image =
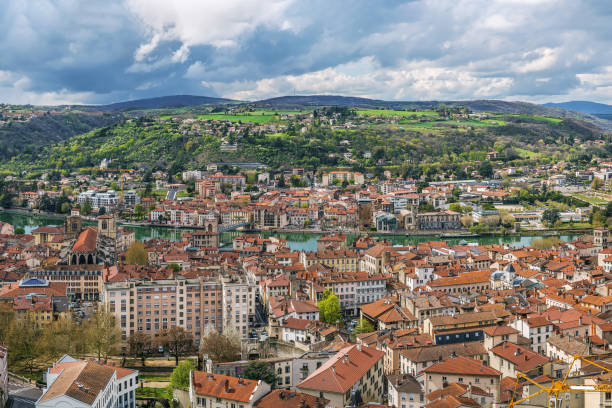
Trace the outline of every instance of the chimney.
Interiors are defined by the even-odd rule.
[[[350,363],[349,362],[349,357],[347,352],[346,354],[344,354],[343,358],[343,362],[346,364]]]
[[[357,346],[358,351],[360,352],[362,351],[362,347],[361,343],[358,343]]]

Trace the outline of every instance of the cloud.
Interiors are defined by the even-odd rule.
[[[252,99],[296,93],[344,94],[389,99],[457,99],[494,98],[536,101],[559,101],[578,97],[612,103],[610,70],[612,29],[612,3],[593,0],[389,0],[380,8],[365,0],[263,0],[259,1],[145,0],[36,0],[35,5],[21,0],[4,0],[0,6],[0,98],[5,102],[55,100],[96,103],[182,93]]]

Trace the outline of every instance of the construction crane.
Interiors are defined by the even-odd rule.
[[[508,408],[514,407],[541,394],[548,393],[549,406],[552,408],[557,408],[549,404],[555,401],[559,401],[559,394],[565,392],[612,392],[612,384],[577,385],[568,384],[567,380],[574,364],[578,360],[590,364],[612,374],[612,370],[579,355],[574,355],[571,363],[563,379],[561,380],[552,380],[551,385],[547,387],[531,379],[525,374],[521,372],[517,372],[517,376],[514,390],[511,401],[508,405]],[[526,397],[515,400],[520,379],[523,379],[539,388],[538,391]]]

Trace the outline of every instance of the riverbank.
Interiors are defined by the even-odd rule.
[[[579,235],[590,232],[588,230],[580,229],[564,231],[547,230],[531,231],[523,231],[519,233],[507,234],[472,235],[465,231],[459,234],[449,234],[448,232],[436,234],[429,231],[423,231],[419,234],[393,233],[355,232],[341,231],[351,241],[360,235],[365,233],[388,240],[394,245],[413,245],[423,242],[434,240],[443,240],[452,245],[468,242],[483,244],[505,244],[515,247],[528,246],[536,239],[554,235],[565,241],[576,239]],[[246,233],[258,233],[265,237],[276,237],[286,240],[289,248],[296,251],[316,251],[318,238],[329,231],[298,230],[297,229],[277,231],[232,231],[220,233],[220,244],[230,245],[236,236]],[[16,228],[24,228],[25,232],[29,233],[40,225],[63,225],[65,217],[60,214],[37,214],[19,209],[10,210],[0,211],[0,221],[8,222]],[[156,238],[177,241],[182,240],[185,233],[195,231],[194,228],[163,225],[153,226],[146,224],[119,224],[133,231],[136,239],[142,241]],[[84,220],[85,225],[91,225],[96,220]]]

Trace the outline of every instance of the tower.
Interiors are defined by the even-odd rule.
[[[98,217],[98,234],[114,239],[118,238],[117,237],[117,233],[116,220],[114,216],[110,215],[105,215]]]
[[[607,228],[605,227],[598,227],[593,230],[593,245],[598,247],[607,248],[608,246],[608,242],[609,232]]]
[[[82,226],[82,220],[80,214],[80,210],[77,208],[72,208],[70,216],[65,219],[65,233],[68,235],[73,235],[75,236],[81,232]]]

